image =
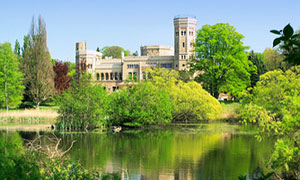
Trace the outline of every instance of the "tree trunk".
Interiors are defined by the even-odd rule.
[[[36,109],[39,110],[39,108],[40,102],[37,102],[36,105]]]

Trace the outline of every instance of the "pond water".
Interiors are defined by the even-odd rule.
[[[109,173],[118,173],[124,179],[182,179],[225,180],[238,179],[238,176],[247,174],[251,178],[258,173],[266,171],[264,162],[268,160],[274,143],[274,139],[269,137],[260,142],[255,137],[255,129],[248,127],[244,127],[222,123],[215,123],[213,124],[175,125],[162,130],[137,130],[123,131],[119,133],[105,132],[73,133],[61,133],[57,135],[62,138],[63,147],[68,147],[74,139],[76,142],[68,153],[72,159],[79,160],[83,166],[89,169],[97,169]],[[19,132],[22,137],[29,138],[33,136],[35,132]]]

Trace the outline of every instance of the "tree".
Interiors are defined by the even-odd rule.
[[[108,111],[109,119],[108,123],[111,125],[132,125],[136,126],[155,125],[162,125],[171,122],[172,118],[172,105],[169,98],[168,94],[164,91],[155,87],[152,83],[146,82],[142,82],[131,88],[125,88],[113,93],[108,97],[109,101]]]
[[[9,108],[15,107],[18,107],[21,102],[23,98],[23,93],[24,87],[22,83],[23,79],[23,73],[19,72],[19,64],[18,60],[16,56],[13,52],[9,43],[3,43],[5,44],[0,44],[0,106],[5,107],[8,112]]]
[[[251,87],[253,87],[255,86],[257,81],[259,81],[259,77],[263,74],[267,72],[267,69],[264,63],[262,58],[264,57],[260,54],[256,53],[253,52],[255,51],[251,51],[248,56],[248,58],[253,64],[256,68],[254,72],[253,70],[251,73]]]
[[[19,44],[18,40],[16,40],[15,45],[14,52],[17,57],[21,56],[21,51],[20,42]]]
[[[252,93],[245,96],[242,102],[241,114],[242,118],[246,124],[249,123],[258,124],[262,134],[269,133],[273,136],[276,135],[277,137],[273,154],[269,165],[276,172],[282,175],[284,179],[299,179],[300,175],[300,137],[299,139],[300,130],[300,65],[285,72],[279,69],[265,73],[257,83],[256,87],[254,87]]]
[[[195,45],[196,57],[192,62],[192,70],[200,72],[199,73],[195,80],[202,83],[203,88],[216,98],[218,98],[220,92],[224,92],[236,97],[238,97],[240,93],[250,85],[250,72],[253,71],[253,65],[248,59],[245,50],[248,48],[243,45],[242,39],[245,37],[238,33],[234,27],[223,23],[219,23],[213,26],[209,25],[205,25],[197,31],[197,36]]]
[[[28,38],[26,37],[27,42],[23,52],[24,56],[24,61],[23,63],[25,78],[26,93],[32,101],[36,104],[36,108],[39,109],[40,103],[45,101],[49,99],[53,95],[55,91],[54,82],[54,75],[53,66],[51,62],[50,54],[47,47],[47,38],[46,27],[45,23],[39,15],[38,24],[38,28],[35,27],[34,18],[33,18],[31,27],[31,31]]]
[[[204,90],[200,84],[194,81],[190,81],[186,83],[180,80],[181,78],[178,71],[163,68],[159,68],[152,69],[150,68],[145,71],[148,75],[147,80],[146,81],[150,83],[155,87],[160,90],[165,91],[168,95],[172,104],[172,114],[173,120],[178,121],[193,121],[210,120],[214,120],[218,118],[222,108],[221,107],[220,103],[205,90]]]
[[[263,53],[263,55],[265,58],[265,62],[266,66],[269,71],[272,71],[276,69],[280,68],[284,66],[283,62],[284,56],[281,55],[278,51],[279,50],[268,48],[266,48]]]
[[[136,52],[132,53],[132,56],[138,56],[138,51],[134,51]]]
[[[103,86],[99,85],[94,85],[90,82],[90,78],[85,72],[79,77],[78,82],[74,80],[72,86],[56,98],[56,102],[59,106],[58,111],[59,115],[56,127],[59,129],[68,130],[84,130],[96,128],[106,124],[105,117],[105,111],[104,109],[106,101],[106,91]]]
[[[222,108],[218,100],[211,96],[208,92],[204,90],[200,84],[194,81],[191,81],[187,83],[180,81],[177,85],[173,87],[170,93],[170,97],[172,100],[174,106],[173,115],[173,119],[176,121],[195,121],[210,120],[214,120],[218,118],[222,110]]]
[[[130,53],[127,49],[125,52],[124,48],[123,48],[119,46],[105,46],[107,47],[103,47],[100,51],[102,54],[104,59],[106,57],[121,58],[121,54],[123,51],[125,56],[131,55],[130,54]]]
[[[280,44],[280,48],[283,50],[283,54],[285,57],[284,61],[292,65],[297,66],[295,65],[300,65],[300,42],[299,40],[300,34],[294,33],[294,30],[290,24],[289,24],[285,26],[283,30],[271,30],[271,33],[281,36],[273,40],[273,47],[275,47]]]
[[[100,48],[98,46],[96,50],[98,52],[100,52]]]
[[[55,87],[56,89],[59,94],[63,93],[62,92],[70,87],[72,83],[72,76],[68,76],[69,70],[67,62],[63,63],[60,61],[56,61],[54,66],[53,69],[55,73],[55,79],[54,77]]]

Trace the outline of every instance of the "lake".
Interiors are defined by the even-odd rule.
[[[118,173],[124,179],[184,179],[225,180],[237,179],[241,175],[246,175],[252,177],[265,170],[265,166],[264,162],[269,159],[274,143],[274,139],[269,137],[260,142],[255,138],[256,132],[255,128],[236,125],[232,125],[225,123],[205,123],[201,124],[179,124],[169,126],[163,129],[147,130],[124,130],[119,133],[105,132],[60,133],[56,135],[62,139],[62,148],[67,148],[73,140],[77,140],[68,154],[71,158],[79,161],[85,167],[89,169],[96,169],[103,172],[112,173]],[[23,138],[32,139],[36,132],[18,131]],[[46,134],[50,132],[39,132],[42,134]]]

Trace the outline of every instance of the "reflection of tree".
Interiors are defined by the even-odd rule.
[[[269,157],[272,145],[272,141],[267,141],[259,143],[253,136],[247,135],[235,135],[230,139],[226,139],[223,144],[219,146],[215,150],[210,152],[203,157],[198,166],[197,175],[197,179],[233,179],[237,179],[238,175],[250,174],[250,178],[253,175],[251,174],[257,172],[258,169],[260,172],[265,171],[265,166],[263,161],[263,157]]]
[[[233,135],[229,133],[191,133],[187,132],[181,133],[170,131],[162,131],[140,132],[134,131],[130,133],[125,132],[116,134],[82,133],[72,133],[63,135],[63,142],[69,144],[76,138],[77,141],[70,152],[72,158],[79,159],[82,164],[89,169],[96,168],[102,169],[107,172],[117,172],[124,171],[124,174],[128,173],[131,177],[140,173],[143,179],[163,179],[169,177],[184,179],[208,179],[208,177],[216,177],[210,179],[215,179],[227,177],[235,179],[240,175],[255,171],[259,167],[264,167],[262,163],[262,157],[267,157],[272,143],[266,142],[258,143],[256,139],[250,135]]]

